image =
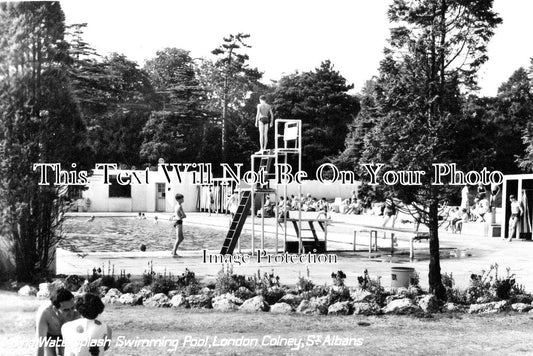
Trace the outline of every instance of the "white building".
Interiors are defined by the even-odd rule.
[[[198,191],[197,187],[193,182],[193,172],[188,172],[180,174],[181,182],[169,171],[169,180],[159,165],[157,171],[143,170],[108,170],[109,184],[105,184],[104,170],[94,170],[86,189],[82,194],[86,210],[92,212],[173,212],[175,204],[175,196],[178,192],[184,195],[184,211],[197,211],[197,203]],[[123,181],[131,180],[126,184],[122,185],[117,182],[118,174]]]
[[[178,192],[184,195],[184,211],[206,211],[209,207],[209,200],[213,201],[210,209],[224,212],[226,205],[226,199],[230,196],[235,184],[229,181],[227,186],[223,184],[224,180],[216,178],[212,179],[212,186],[195,182],[199,180],[197,172],[186,172],[180,174],[181,182],[176,178],[176,174],[172,171],[166,173],[160,164],[157,171],[141,170],[111,170],[107,173],[110,184],[105,184],[104,170],[94,170],[86,189],[82,194],[83,201],[78,204],[80,210],[95,212],[173,212],[175,204],[175,196]],[[310,194],[318,199],[325,198],[331,201],[339,197],[346,198],[351,197],[353,190],[357,190],[360,183],[342,185],[338,182],[329,185],[313,180],[302,183],[302,194]],[[298,184],[293,182],[287,186],[287,196],[298,194]],[[118,174],[126,184],[120,185],[117,180]],[[286,191],[281,185],[278,195],[283,195]],[[272,180],[270,186],[276,187]]]

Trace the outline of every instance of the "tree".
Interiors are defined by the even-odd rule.
[[[156,57],[146,62],[144,69],[147,73],[152,84],[159,96],[159,109],[169,111],[177,110],[181,111],[186,110],[194,111],[201,107],[205,96],[204,91],[200,84],[196,74],[195,64],[188,51],[176,48],[167,48],[157,52]]]
[[[61,163],[64,169],[71,169],[71,163],[76,163],[84,150],[85,126],[80,116],[69,78],[68,67],[72,62],[68,52],[68,45],[64,39],[64,15],[58,2],[24,2],[20,3],[0,3],[0,192],[0,215],[3,232],[13,242],[17,279],[22,280],[31,280],[47,270],[53,258],[53,247],[62,238],[60,228],[68,197],[66,190],[58,186],[39,185],[39,174],[31,169],[34,163]]]
[[[87,24],[75,24],[67,27],[66,36],[69,46],[69,52],[72,63],[68,66],[73,90],[79,103],[83,118],[88,128],[88,137],[90,144],[90,151],[91,166],[96,162],[114,162],[131,167],[143,164],[139,154],[143,138],[141,134],[141,129],[147,121],[151,111],[156,109],[160,101],[157,96],[147,72],[122,54],[114,53],[102,58],[83,38],[83,31]]]
[[[80,94],[80,105],[89,130],[89,137],[95,162],[113,162],[130,166],[139,166],[143,162],[139,154],[143,140],[141,129],[147,122],[151,112],[159,104],[148,74],[142,69],[138,68],[137,64],[129,60],[123,55],[114,53],[93,65],[86,66],[81,70],[94,72],[90,69],[99,68],[99,76],[87,83],[75,86]],[[88,87],[84,84],[93,84]]]
[[[470,168],[473,163],[465,160],[465,151],[479,144],[470,137],[470,130],[465,131],[470,119],[462,114],[463,99],[460,89],[475,88],[476,70],[487,60],[486,46],[495,28],[502,21],[492,10],[492,0],[470,1],[459,0],[415,1],[395,0],[388,10],[389,19],[395,26],[391,28],[390,47],[385,50],[385,59],[381,62],[377,82],[378,122],[365,139],[363,161],[384,163],[382,170],[418,170],[426,172],[420,186],[396,184],[390,188],[404,203],[410,203],[417,209],[423,223],[429,227],[430,237],[429,288],[440,299],[446,298],[441,280],[439,252],[438,225],[439,206],[455,191],[446,184],[442,186],[432,184],[434,177],[433,163],[457,163],[461,169]]]
[[[529,72],[523,68],[518,68],[506,82],[502,84],[498,90],[497,103],[498,116],[496,122],[498,129],[495,136],[495,140],[500,153],[501,153],[497,160],[504,165],[503,170],[507,173],[515,173],[518,169],[517,165],[529,172],[533,168],[531,157],[533,137],[532,135],[533,129],[532,125],[533,117],[533,89],[530,77],[531,69]]]
[[[210,94],[210,99],[213,101],[218,112],[221,112],[221,138],[222,160],[226,162],[227,154],[227,129],[228,111],[232,109],[236,109],[241,106],[247,94],[263,75],[255,68],[250,68],[248,64],[249,56],[238,52],[243,48],[250,48],[252,47],[244,42],[251,35],[242,33],[236,33],[223,38],[223,44],[211,52],[218,58],[214,63],[206,61],[202,67],[202,71],[205,79],[204,86]]]
[[[358,98],[360,105],[360,110],[358,114],[348,126],[348,133],[345,140],[345,149],[334,161],[335,165],[340,169],[349,170],[356,172],[360,172],[361,160],[364,149],[365,137],[376,124],[376,118],[380,116],[378,112],[379,108],[376,102],[376,77],[366,82]]]
[[[142,158],[152,163],[156,163],[160,157],[172,162],[201,162],[207,155],[210,146],[205,140],[210,135],[209,116],[204,107],[205,93],[199,82],[196,74],[195,65],[188,51],[175,48],[167,48],[162,51],[158,51],[155,58],[147,62],[145,68],[159,96],[158,103],[158,110],[152,112],[142,131],[144,139],[140,153]],[[200,146],[200,142],[206,144]]]
[[[321,164],[329,161],[343,149],[344,143],[343,138],[347,137],[348,125],[356,117],[359,110],[358,100],[347,92],[354,87],[347,84],[345,78],[341,76],[330,61],[325,61],[312,72],[298,73],[283,77],[279,82],[273,94],[274,98],[273,103],[276,117],[287,119],[298,119],[302,120],[303,167],[310,175],[314,175],[316,168]]]
[[[528,122],[523,132],[522,140],[526,146],[525,151],[523,157],[518,159],[519,165],[523,170],[530,171],[533,169],[533,124],[530,122]]]

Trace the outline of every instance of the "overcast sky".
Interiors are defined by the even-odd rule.
[[[119,1],[85,0],[81,1],[61,1],[67,24],[88,22],[85,38],[101,55],[115,52],[122,53],[142,66],[145,60],[154,57],[157,50],[167,47],[176,47],[191,51],[191,57],[203,57],[212,58],[211,51],[222,43],[222,38],[231,33],[243,32],[251,35],[248,42],[253,48],[247,50],[251,65],[264,72],[265,81],[278,79],[284,74],[311,70],[319,66],[322,60],[330,59],[340,73],[359,91],[365,81],[377,73],[379,62],[383,56],[383,48],[389,33],[389,26],[386,16],[389,0],[282,0],[260,1],[231,0]],[[533,51],[530,38],[533,33],[533,0],[495,0],[494,7],[505,22],[498,28],[489,46],[489,60],[480,71],[479,76],[482,95],[495,95],[500,84],[521,66],[528,67]]]

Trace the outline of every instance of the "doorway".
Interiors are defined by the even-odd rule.
[[[166,184],[164,183],[156,183],[156,211],[159,212],[164,212],[166,209]]]

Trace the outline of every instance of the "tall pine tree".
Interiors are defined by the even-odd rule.
[[[476,70],[487,60],[486,47],[495,27],[502,21],[492,9],[492,0],[469,1],[461,0],[419,0],[413,1],[395,0],[389,9],[388,15],[392,24],[389,48],[385,52],[385,58],[381,63],[376,87],[378,111],[376,125],[365,138],[365,145],[362,161],[384,163],[382,170],[420,170],[426,172],[420,186],[397,184],[391,187],[397,197],[405,203],[412,203],[417,209],[423,223],[429,227],[430,237],[429,287],[440,299],[445,297],[441,276],[439,252],[438,223],[439,207],[451,193],[449,185],[433,185],[434,177],[433,163],[457,163],[460,169],[472,168],[475,163],[465,160],[464,141],[469,142],[472,148],[476,144],[464,129],[468,124],[469,118],[462,115],[463,98],[460,89],[475,88]]]
[[[251,68],[248,63],[249,57],[243,50],[252,47],[245,42],[251,35],[242,33],[236,33],[223,38],[223,43],[211,53],[218,57],[215,62],[205,61],[201,69],[203,73],[203,83],[209,95],[209,99],[213,105],[213,111],[221,113],[221,145],[222,161],[227,161],[228,155],[227,149],[228,143],[228,135],[227,122],[230,121],[234,113],[239,111],[244,104],[247,95],[258,83],[262,76],[257,68]]]

